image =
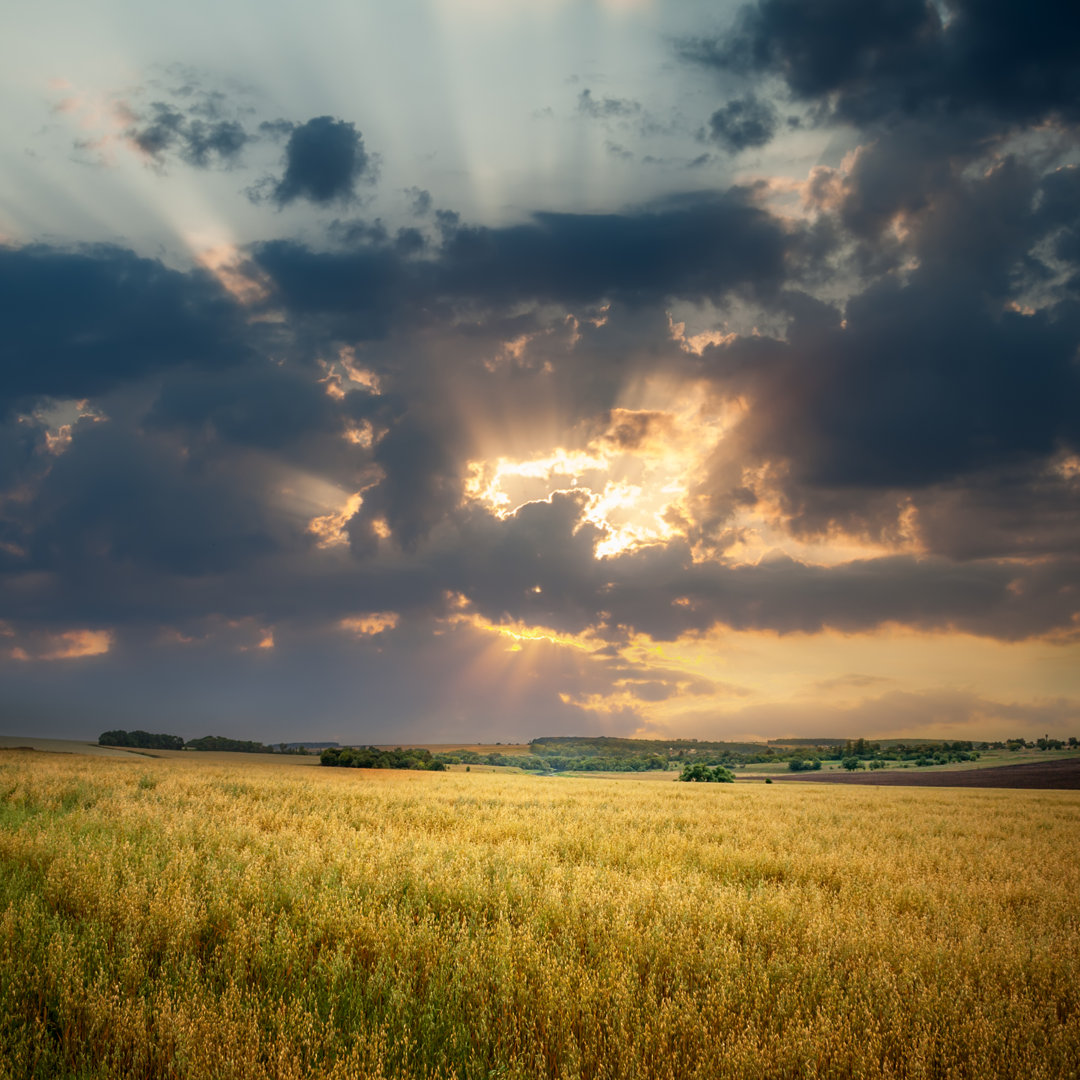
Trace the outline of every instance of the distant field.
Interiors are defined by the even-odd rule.
[[[126,754],[139,757],[169,760],[184,760],[201,761],[205,763],[232,764],[241,767],[252,767],[258,765],[272,765],[284,767],[321,765],[318,752],[305,755],[293,754],[267,754],[232,751],[173,750],[151,749],[129,749]]]
[[[660,784],[486,773],[299,769],[233,754],[225,765],[206,753],[126,760],[5,751],[0,752],[0,1077],[202,1078],[613,1078],[1033,1078],[1076,1077],[1080,1054],[1079,793],[748,784]]]
[[[1025,764],[1041,763],[1065,760],[1080,760],[1080,754],[1077,750],[1043,751],[1027,749],[1018,751],[998,750],[981,751],[979,759],[972,762],[956,762],[943,765],[917,766],[912,762],[887,761],[886,771],[903,770],[906,764],[908,772],[923,773],[952,772]],[[789,773],[787,761],[751,763],[736,770],[736,776],[760,774],[775,776]],[[823,771],[844,772],[838,761],[823,761]],[[814,778],[808,774],[805,779]]]
[[[94,742],[40,738],[29,736],[0,736],[0,749],[11,749],[26,748],[42,752],[57,753],[69,753],[98,756],[126,758],[130,756],[130,752],[120,748],[99,746]]]
[[[1080,790],[1080,756],[1070,759],[1048,760],[1015,765],[951,771],[926,769],[890,770],[790,774],[776,778],[785,782],[820,782],[832,784],[855,784],[885,786],[958,787],[993,787],[1002,788]]]
[[[621,772],[617,771],[570,771],[553,775],[566,777],[571,779],[598,780],[653,782],[668,782],[678,780],[681,770],[654,770]]]

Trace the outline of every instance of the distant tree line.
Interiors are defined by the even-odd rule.
[[[273,753],[278,751],[257,741],[245,740],[239,740],[221,736],[208,736],[187,741],[185,749],[204,751],[226,751],[252,753]]]
[[[152,733],[141,730],[127,731],[117,729],[104,732],[98,737],[98,743],[103,746],[111,746],[135,748],[178,750],[183,749],[185,744],[183,738],[175,735],[159,733]]]
[[[320,754],[320,763],[325,766],[332,766],[377,769],[405,769],[438,771],[445,770],[446,763],[426,749],[416,748],[385,750],[372,746],[327,748]]]
[[[206,736],[186,741],[179,736],[167,734],[146,732],[141,730],[127,731],[117,729],[102,733],[98,739],[98,745],[145,749],[246,752],[251,753],[269,753],[306,754],[307,750],[302,745],[281,743],[274,747],[255,741],[234,739],[221,736]]]

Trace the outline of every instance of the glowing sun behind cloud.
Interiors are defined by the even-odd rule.
[[[603,534],[594,549],[597,559],[617,556],[686,535],[692,513],[692,491],[729,424],[730,408],[719,403],[698,384],[678,386],[657,381],[627,397],[649,402],[649,407],[618,407],[612,410],[603,429],[575,450],[560,445],[543,454],[524,458],[502,456],[469,462],[465,494],[503,521],[531,502],[548,501],[557,493],[573,492],[583,498],[578,528],[591,524]]]

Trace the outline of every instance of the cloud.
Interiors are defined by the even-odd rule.
[[[270,450],[280,450],[316,433],[323,435],[342,432],[344,425],[342,414],[322,385],[313,379],[310,372],[263,362],[216,372],[186,370],[165,381],[147,419],[150,424],[158,427],[196,431],[206,438]]]
[[[431,212],[433,205],[433,200],[429,191],[414,186],[406,189],[404,193],[410,198],[410,212],[417,217],[424,217]]]
[[[275,514],[257,470],[229,468],[194,469],[184,449],[165,439],[144,436],[110,422],[90,426],[73,441],[72,447],[55,462],[23,513],[33,531],[23,569],[58,573],[72,581],[95,568],[114,567],[124,576],[197,575],[235,570],[251,560],[301,542],[295,526]]]
[[[536,213],[526,223],[497,227],[463,226],[453,214],[441,218],[441,243],[433,258],[405,259],[388,244],[367,242],[345,251],[318,251],[293,241],[279,241],[254,245],[253,256],[278,287],[276,301],[298,310],[348,313],[359,333],[378,336],[401,305],[420,306],[455,299],[488,307],[532,302],[591,303],[621,297],[637,306],[675,296],[691,300],[719,299],[732,290],[774,291],[802,257],[806,236],[800,226],[782,222],[757,205],[748,189],[732,188],[721,194],[698,194],[664,200],[624,212],[606,214]]]
[[[0,248],[0,289],[9,304],[0,356],[4,376],[0,392],[0,413],[42,397],[85,398],[159,370],[186,364],[196,367],[229,366],[251,353],[253,333],[243,322],[238,306],[209,273],[181,273],[117,247],[98,245],[68,251],[40,244],[19,248]]]
[[[732,153],[768,144],[776,133],[778,119],[775,107],[749,93],[745,97],[733,99],[712,114],[708,124],[708,136]]]
[[[577,100],[577,108],[579,113],[593,119],[624,119],[640,116],[643,110],[641,103],[628,99],[607,97],[599,98],[594,97],[590,89],[586,88],[579,93]]]
[[[244,148],[256,139],[238,121],[230,119],[205,119],[190,112],[186,113],[165,102],[153,102],[148,116],[135,117],[135,123],[124,132],[125,136],[139,151],[158,162],[164,162],[169,152],[175,151],[185,163],[198,168],[208,168],[214,165],[228,167],[237,163]]]
[[[374,176],[374,163],[364,146],[362,136],[353,123],[328,116],[319,116],[292,128],[285,149],[283,175],[274,183],[270,197],[280,208],[301,199],[319,206],[351,202],[356,196],[356,185],[363,180],[370,181]]]
[[[859,124],[903,116],[946,119],[959,113],[989,113],[1013,123],[1029,123],[1052,115],[1074,123],[1080,116],[1080,14],[1047,0],[1023,7],[958,0],[948,5],[945,19],[939,7],[924,0],[897,0],[868,6],[856,0],[833,0],[808,6],[795,0],[761,0],[742,8],[731,30],[720,36],[692,38],[681,43],[680,52],[685,59],[721,71],[781,78],[798,99],[821,103],[838,117]]]
[[[76,629],[53,632],[32,630],[26,633],[18,633],[8,624],[0,622],[0,658],[23,662],[67,660],[101,656],[109,652],[113,643],[113,633],[107,630]]]

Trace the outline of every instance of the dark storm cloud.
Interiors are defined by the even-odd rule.
[[[0,493],[9,490],[24,480],[28,472],[32,470],[35,462],[41,458],[46,448],[45,434],[42,425],[28,422],[24,419],[9,418],[0,422]]]
[[[68,251],[42,246],[0,249],[0,290],[5,310],[3,339],[0,343],[0,412],[41,397],[78,398],[99,394],[124,381],[175,365],[215,366],[232,364],[252,350],[251,331],[242,322],[237,306],[211,275],[199,272],[181,273],[119,248],[103,246]]]
[[[966,111],[991,112],[1013,122],[1029,122],[1054,114],[1072,122],[1080,118],[1080,9],[1049,0],[1020,5],[1002,0],[954,0],[946,5],[944,20],[937,5],[924,0],[893,0],[869,5],[856,0],[833,0],[809,5],[796,0],[761,0],[742,9],[731,32],[720,37],[692,39],[681,44],[682,56],[698,63],[736,73],[780,76],[799,100],[829,103],[839,117],[861,124],[896,116],[951,116]]]
[[[189,461],[181,446],[138,434],[107,422],[89,426],[54,464],[25,512],[33,524],[33,539],[25,569],[59,572],[73,583],[84,573],[134,573],[195,575],[227,572],[277,548],[285,541],[256,485],[242,482],[228,470],[201,469]]]
[[[338,336],[346,340],[386,336],[408,298],[413,266],[388,244],[365,244],[356,249],[344,251],[318,251],[296,241],[278,240],[256,244],[252,251],[252,258],[274,283],[278,296],[274,302],[284,302],[294,315],[304,318],[326,315],[336,316]]]
[[[709,120],[707,135],[730,152],[736,153],[749,148],[764,146],[771,141],[777,130],[778,116],[775,108],[767,102],[760,100],[755,95],[749,94],[741,98],[735,98],[713,113]]]
[[[784,277],[784,258],[793,243],[777,221],[751,204],[742,192],[733,191],[719,197],[676,201],[635,214],[538,214],[530,224],[496,229],[459,228],[443,246],[440,285],[471,295],[511,301],[527,297],[583,303],[609,296],[630,297],[636,302],[654,302],[670,295],[694,299],[714,298],[738,287],[772,288]]]
[[[918,494],[914,501],[921,538],[929,549],[956,560],[1000,558],[1053,559],[1074,551],[1080,531],[1080,482],[1051,467],[1000,469],[966,478],[964,483],[943,484]]]
[[[374,460],[383,471],[383,479],[365,499],[365,507],[354,523],[353,546],[362,548],[365,525],[374,517],[383,517],[403,548],[411,551],[439,523],[447,518],[460,502],[462,487],[461,464],[456,455],[447,452],[452,435],[439,433],[430,414],[417,416],[407,413],[395,421],[375,449]]]
[[[808,240],[804,229],[783,223],[754,203],[752,191],[735,187],[722,194],[675,198],[622,214],[540,213],[524,224],[496,227],[463,226],[454,215],[441,219],[442,243],[432,259],[405,260],[388,245],[367,243],[352,251],[318,252],[294,242],[278,241],[254,246],[254,258],[279,287],[279,299],[298,311],[345,312],[374,333],[403,302],[421,306],[444,298],[488,306],[534,301],[576,304],[622,297],[639,306],[673,296],[694,300],[719,298],[731,290],[772,291],[785,279]]]
[[[848,299],[843,311],[805,299],[793,305],[785,339],[745,338],[706,351],[704,367],[724,387],[751,396],[756,405],[739,430],[746,449],[755,457],[788,462],[792,513],[813,519],[815,501],[829,511],[838,489],[847,489],[853,502],[875,489],[915,490],[997,470],[1023,468],[1039,472],[1056,452],[1080,447],[1080,366],[1080,306],[1054,283],[1058,271],[1044,260],[1048,244],[1061,254],[1061,241],[1080,209],[1071,169],[1044,177],[1008,158],[985,174],[972,180],[947,170],[935,187],[914,195],[905,222],[907,235],[886,263],[888,271]],[[857,161],[838,211],[861,228],[865,221],[865,183]],[[915,268],[896,273],[904,259]],[[1038,308],[1025,306],[1037,296]]]
[[[576,633],[597,621],[597,612],[602,609],[606,570],[592,556],[598,533],[592,526],[579,526],[583,497],[569,493],[557,493],[547,502],[530,503],[505,522],[498,523],[486,515],[470,515],[462,525],[464,544],[441,558],[444,572],[459,590],[471,597],[479,610],[496,622],[508,617]]]
[[[219,372],[185,372],[166,380],[148,418],[149,423],[165,428],[185,429],[235,444],[272,450],[280,450],[309,436],[341,434],[342,412],[309,371],[265,363]]]
[[[1060,444],[1076,445],[1078,393],[1076,312],[1048,313],[988,312],[979,297],[935,278],[903,287],[890,283],[874,286],[848,304],[846,327],[804,329],[795,325],[787,342],[739,342],[709,355],[719,381],[754,395],[755,409],[743,432],[762,455],[779,454],[791,463],[798,483],[825,486],[921,486],[990,467],[1049,456]]]
[[[1064,262],[1080,268],[1080,167],[1072,165],[1060,167],[1042,179],[1036,214],[1052,240],[1054,257]],[[1072,285],[1074,295],[1080,291],[1074,278]]]
[[[460,541],[436,556],[439,579],[473,599],[476,609],[495,622],[510,618],[574,634],[605,620],[604,636],[619,642],[631,631],[647,633],[657,640],[673,640],[689,632],[705,632],[719,626],[738,630],[813,633],[830,628],[853,634],[895,623],[929,631],[959,630],[1009,640],[1074,629],[1075,594],[1080,586],[1080,559],[1025,565],[987,559],[958,564],[952,558],[896,556],[857,560],[831,567],[806,564],[777,554],[755,565],[694,561],[687,546],[677,541],[600,562],[591,553],[597,536],[591,527],[580,528],[577,497],[565,493],[524,508],[501,524],[475,514],[460,524]]]
[[[321,116],[295,126],[289,135],[284,157],[284,173],[272,188],[271,199],[281,207],[301,199],[320,206],[349,202],[355,197],[357,183],[373,178],[374,163],[365,148],[361,134],[353,123],[328,116]]]

